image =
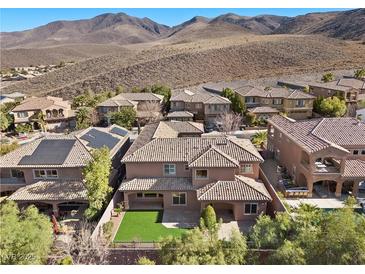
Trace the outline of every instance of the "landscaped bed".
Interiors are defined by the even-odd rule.
[[[182,234],[187,231],[187,229],[173,228],[167,228],[162,225],[163,210],[152,210],[148,211],[142,210],[135,211],[127,211],[119,227],[114,239],[114,242],[134,242],[132,241],[141,242],[157,242],[161,237],[165,237],[169,235],[178,236]]]

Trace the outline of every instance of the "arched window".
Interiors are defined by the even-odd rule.
[[[47,118],[51,118],[51,111],[50,110],[46,110],[46,116]]]
[[[52,117],[58,117],[58,110],[57,109],[53,109],[52,112]]]
[[[59,109],[58,113],[59,111],[59,116],[62,117],[64,116],[63,109]]]

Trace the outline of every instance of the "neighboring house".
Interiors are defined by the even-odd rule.
[[[7,103],[11,103],[15,102],[15,100],[11,98],[7,97],[3,95],[0,95],[0,105]]]
[[[2,96],[13,99],[18,102],[23,101],[25,98],[26,100],[26,95],[22,93],[18,92],[12,92],[14,93],[6,94],[2,94]]]
[[[131,147],[122,161],[126,166],[126,178],[120,186],[119,190],[123,193],[125,209],[157,208],[175,210],[177,214],[192,214],[188,212],[198,213],[210,203],[217,211],[219,217],[221,213],[225,215],[229,214],[236,220],[248,220],[256,218],[260,214],[266,212],[267,205],[272,199],[262,182],[258,181],[259,171],[259,164],[264,160],[249,140],[231,137],[209,138],[195,138],[191,137],[175,138],[156,138],[146,143],[143,135],[143,141],[136,147]]]
[[[263,106],[259,107],[256,107],[248,109],[248,112],[254,115],[256,119],[262,119],[266,120],[272,116],[272,115],[279,114],[280,111],[278,109],[268,106]]]
[[[209,122],[214,122],[217,117],[222,113],[230,111],[231,102],[227,98],[209,93],[200,89],[194,90],[175,90],[172,95],[170,99],[170,113],[183,111],[191,113],[194,115],[194,120]]]
[[[347,110],[347,116],[355,117],[356,115],[357,104],[360,99],[359,95],[360,91],[359,89],[348,85],[351,82],[344,79],[339,80],[326,83],[308,83],[310,93],[316,96],[322,96],[325,98],[336,96],[343,98],[346,102]]]
[[[193,121],[194,115],[193,113],[186,111],[175,111],[167,114],[167,119],[171,121],[171,120],[180,121]]]
[[[234,89],[234,90],[242,99],[245,103],[248,111],[264,118],[270,117],[275,113],[274,108],[280,112],[285,112],[290,117],[294,119],[306,119],[312,116],[313,104],[315,98],[314,96],[299,90],[294,90],[278,87],[280,88],[274,87],[267,89],[262,87],[245,86]],[[265,107],[263,108],[257,108],[258,107]]]
[[[309,198],[315,193],[322,198],[324,193],[334,194],[337,198],[343,193],[348,193],[350,190],[355,197],[358,193],[359,183],[365,180],[365,124],[354,118],[324,118],[298,121],[294,121],[277,114],[268,120],[268,149],[280,165],[284,166],[297,185],[307,187],[309,192]]]
[[[105,123],[110,124],[110,117],[113,112],[118,112],[125,108],[132,108],[136,110],[137,116],[144,117],[146,112],[143,106],[144,104],[152,102],[162,106],[163,101],[163,97],[164,96],[148,92],[147,92],[145,93],[122,93],[103,102],[98,104],[96,108],[98,115],[100,121]]]
[[[129,132],[123,128],[114,125],[108,128],[99,128],[93,127],[67,135],[50,135],[36,140],[30,143],[24,145],[12,152],[0,157],[1,178],[0,183],[0,187],[1,195],[7,195],[12,194],[7,198],[15,201],[22,205],[34,204],[48,212],[52,211],[57,217],[59,210],[66,211],[68,207],[85,207],[87,203],[86,189],[83,182],[83,169],[92,159],[92,150],[107,146],[110,150],[110,155],[113,167],[110,177],[110,184],[115,187],[119,179],[124,177],[125,171],[120,161],[128,149],[130,144],[129,139]]]
[[[12,110],[12,112],[14,115],[14,124],[17,125],[17,124],[30,123],[34,130],[41,129],[41,123],[38,118],[38,115],[41,111],[43,114],[45,123],[48,130],[62,130],[66,128],[73,128],[75,125],[75,113],[71,108],[71,104],[67,101],[63,100],[62,98],[56,97],[46,96],[48,97],[34,97],[28,98],[23,101]]]

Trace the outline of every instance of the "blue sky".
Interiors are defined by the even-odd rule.
[[[0,23],[1,31],[18,31],[32,28],[43,25],[56,20],[68,20],[87,19],[103,13],[112,12],[110,13],[124,12],[130,15],[140,17],[147,17],[159,23],[171,26],[177,25],[197,15],[209,17],[214,17],[226,13],[232,12],[240,15],[253,16],[263,14],[269,14],[290,16],[294,16],[311,12],[323,12],[327,11],[344,10],[342,9],[302,9],[298,8],[294,9],[253,9],[208,9],[210,8],[202,9],[176,9],[149,9],[145,8],[133,9],[79,9],[72,8],[68,9],[0,9]]]

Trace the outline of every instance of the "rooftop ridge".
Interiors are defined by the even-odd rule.
[[[261,194],[271,199],[271,197],[267,195],[269,193],[265,193],[260,189],[255,188],[247,182],[242,180],[243,179],[239,177],[243,177],[247,178],[249,177],[247,177],[240,175],[235,175],[235,178],[239,181],[245,184],[253,190],[256,191],[260,192]],[[250,178],[248,178],[254,181],[258,183],[260,182],[258,182],[253,179]],[[266,188],[265,185],[264,187]]]

